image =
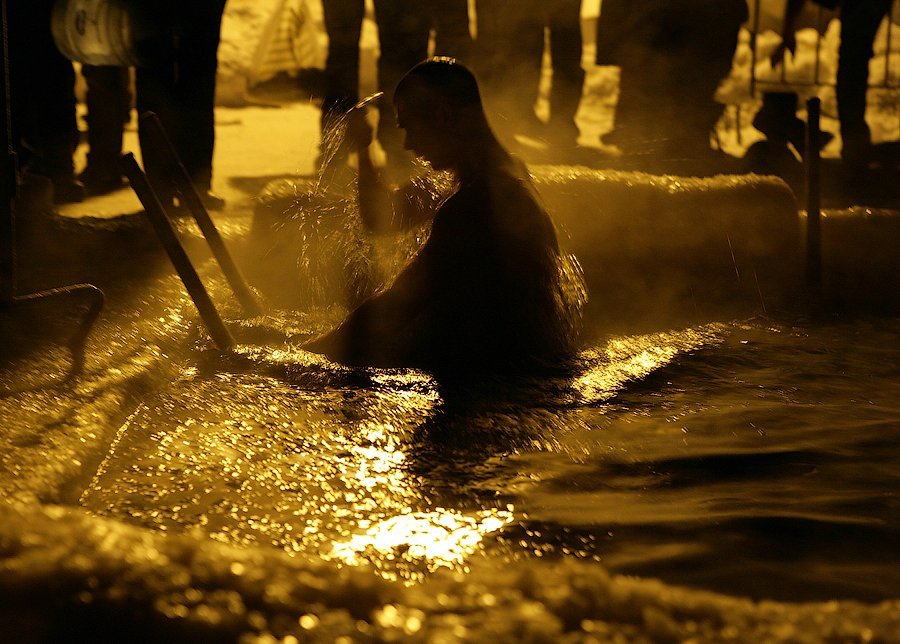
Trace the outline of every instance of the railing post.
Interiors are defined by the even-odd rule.
[[[0,108],[0,137],[2,137],[2,151],[0,151],[0,223],[0,302],[12,300],[16,291],[15,276],[15,214],[14,210],[17,186],[16,181],[16,157],[12,144],[10,106],[8,47],[7,4],[6,0],[0,0],[0,59],[0,89],[2,101]]]
[[[216,345],[223,351],[228,350],[233,346],[234,342],[188,256],[171,225],[157,196],[132,154],[128,153],[120,157],[120,167],[129,180],[132,188],[139,198],[158,237],[199,312],[202,319]]]
[[[807,226],[807,285],[814,290],[818,290],[821,285],[822,259],[821,244],[821,160],[820,156],[821,140],[820,121],[821,101],[817,96],[807,100],[807,120],[805,160]]]
[[[231,256],[223,240],[211,219],[175,149],[168,137],[157,115],[152,112],[145,112],[139,118],[155,151],[165,159],[171,178],[183,201],[192,215],[205,238],[229,285],[247,315],[257,316],[262,314],[262,309]]]

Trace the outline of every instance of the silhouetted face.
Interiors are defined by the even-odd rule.
[[[453,167],[448,136],[453,134],[441,125],[442,115],[422,108],[418,101],[399,100],[396,104],[397,119],[398,125],[404,132],[404,148],[421,158],[430,163],[433,168],[439,170],[449,169]]]

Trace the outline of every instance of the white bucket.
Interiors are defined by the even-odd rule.
[[[155,18],[146,0],[56,0],[52,11],[51,26],[55,43],[62,53],[71,60],[92,65],[141,66],[149,64],[166,44],[166,32],[159,19]]]

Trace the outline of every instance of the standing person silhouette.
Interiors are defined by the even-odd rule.
[[[212,211],[224,208],[224,200],[212,191],[212,166],[215,137],[214,107],[221,22],[226,0],[165,0],[154,5],[162,23],[168,26],[167,41],[161,49],[160,59],[149,66],[136,68],[136,99],[139,113],[151,111],[156,113],[180,157],[205,206]],[[169,185],[165,160],[154,153],[152,146],[146,145],[146,129],[141,126],[139,132],[143,161],[149,178],[158,186]],[[174,198],[163,194],[165,200]]]
[[[869,72],[869,62],[873,55],[873,43],[880,23],[890,11],[893,0],[814,0],[817,4],[830,9],[839,8],[841,25],[838,67],[836,89],[842,146],[841,155],[844,162],[852,168],[863,168],[872,158],[872,144],[870,130],[865,118]],[[795,33],[797,20],[805,4],[805,0],[788,0],[782,35],[782,41],[771,56],[772,66],[782,63],[786,51],[794,52],[796,46]]]
[[[84,186],[75,178],[73,154],[78,142],[78,131],[76,118],[75,73],[72,63],[64,57],[53,41],[51,29],[52,0],[20,0],[7,3],[8,23],[12,144],[23,168],[26,181],[34,176],[43,177],[52,184],[54,203],[81,202],[85,196]]]
[[[741,25],[749,18],[746,0],[604,0],[597,26],[597,65],[617,65],[621,71],[613,130],[602,137],[603,143],[617,145],[627,154],[640,156],[653,167],[667,168],[672,161],[703,160],[711,155],[710,137],[724,108],[714,100],[718,85],[730,72]]]
[[[506,139],[510,139],[516,133],[542,137],[546,134],[555,146],[568,150],[576,147],[579,132],[575,119],[582,95],[585,73],[582,65],[581,0],[525,0],[512,7],[504,0],[476,0],[478,72],[483,81],[488,109],[497,120]],[[546,128],[537,118],[534,108],[538,93],[545,47],[545,29],[549,29],[549,46],[552,65],[552,86],[549,99],[550,115]]]
[[[316,164],[320,167],[328,165],[334,156],[336,161],[344,161],[348,150],[338,139],[343,115],[358,99],[360,75],[360,40],[365,10],[365,0],[323,0],[323,18],[329,42],[325,66],[325,85],[321,113],[321,150]]]
[[[394,97],[398,126],[405,132],[404,147],[430,163],[433,168],[454,173],[458,187],[435,212],[427,240],[387,288],[364,301],[336,329],[308,343],[305,348],[344,363],[383,366],[414,366],[440,371],[503,369],[531,362],[553,360],[570,352],[574,339],[562,309],[564,302],[560,251],[555,230],[522,163],[512,157],[497,140],[484,113],[477,83],[471,71],[451,59],[437,58],[416,65],[398,84]],[[424,214],[411,209],[402,191],[388,192],[364,151],[372,138],[363,118],[355,118],[350,132],[360,147],[359,204],[363,221],[376,233],[416,223]]]
[[[132,98],[130,86],[130,71],[128,67],[83,64],[81,71],[87,85],[86,99],[87,113],[85,118],[88,128],[88,150],[86,167],[78,176],[88,195],[102,195],[123,187],[124,179],[118,164],[122,153],[123,129],[130,120]]]

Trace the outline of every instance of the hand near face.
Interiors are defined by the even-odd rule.
[[[367,148],[371,145],[374,136],[374,132],[366,117],[365,109],[352,109],[348,116],[348,120],[346,137],[349,143],[358,150]]]

